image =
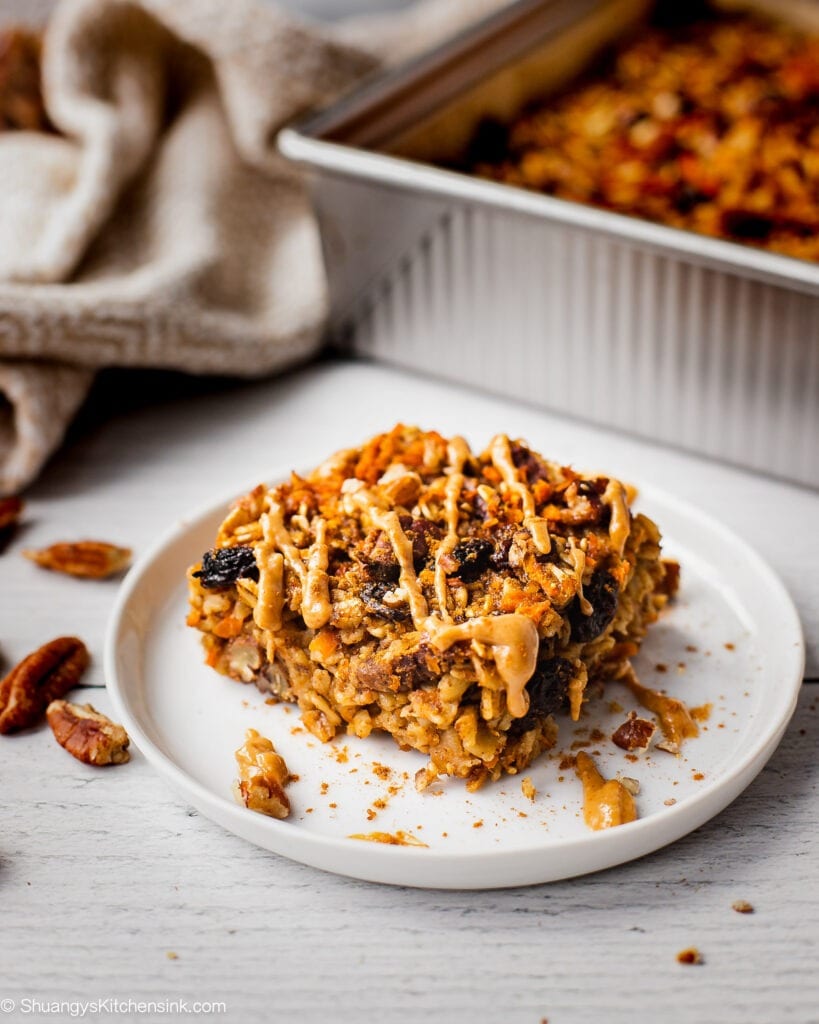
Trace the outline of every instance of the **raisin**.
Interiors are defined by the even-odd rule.
[[[591,614],[586,615],[581,611],[579,598],[575,597],[567,610],[571,626],[571,642],[587,643],[601,635],[613,619],[617,608],[618,594],[617,583],[609,573],[602,569],[596,569],[590,582],[584,589],[584,596],[593,608]]]
[[[541,662],[537,666],[527,685],[527,691],[529,695],[529,711],[522,718],[513,720],[508,734],[513,738],[533,728],[546,717],[558,711],[565,702],[569,684],[574,673],[574,666],[565,658],[555,657]]]
[[[388,605],[384,603],[384,596],[393,589],[388,583],[382,582],[367,583],[362,589],[361,596],[363,601],[368,610],[384,619],[391,621],[400,621],[408,618],[410,613],[406,604]]]
[[[476,538],[469,538],[460,542],[453,550],[452,557],[459,563],[459,567],[451,574],[467,584],[473,582],[489,567],[490,558],[494,550],[493,545],[488,541]]]
[[[259,571],[253,550],[249,547],[237,546],[217,549],[206,552],[202,559],[202,568],[192,575],[200,580],[202,587],[215,589],[229,586],[240,578],[259,579]]]

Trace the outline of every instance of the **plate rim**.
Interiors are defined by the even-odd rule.
[[[804,677],[805,636],[795,603],[777,572],[750,543],[708,512],[664,489],[635,480],[638,498],[671,507],[689,521],[701,524],[739,550],[768,588],[769,598],[788,622],[790,643],[782,646],[791,659],[782,675],[784,681],[777,690],[776,716],[769,716],[740,760],[721,773],[714,783],[664,811],[613,829],[498,850],[447,850],[358,842],[362,870],[371,862],[374,868],[360,872],[313,863],[308,859],[276,850],[277,855],[342,875],[398,885],[432,888],[497,888],[539,882],[502,882],[476,886],[372,877],[377,865],[396,867],[405,862],[442,866],[523,859],[544,850],[569,855],[579,847],[585,851],[623,846],[638,848],[593,867],[540,878],[540,883],[589,873],[640,858],[684,837],[727,807],[753,780],[775,751],[794,713]],[[257,814],[250,818],[246,809],[216,793],[187,773],[148,736],[129,702],[117,668],[118,645],[127,609],[137,587],[166,549],[176,544],[192,526],[216,514],[247,491],[231,489],[229,495],[202,503],[163,531],[135,562],[120,587],[108,618],[103,659],[107,690],[120,720],[149,764],[195,807],[228,831],[267,850],[271,849],[246,834],[261,829],[283,837],[292,834],[293,824]],[[319,850],[350,850],[350,838],[299,830],[300,841]],[[291,471],[277,467],[260,477],[269,486],[288,477]],[[661,825],[667,825],[665,839],[645,842]]]

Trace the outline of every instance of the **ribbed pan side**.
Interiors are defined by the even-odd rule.
[[[352,349],[395,364],[433,373],[814,486],[819,486],[819,298],[665,256],[594,232],[464,205],[448,213],[354,306]]]

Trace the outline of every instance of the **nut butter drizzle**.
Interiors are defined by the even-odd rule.
[[[535,669],[539,640],[536,626],[528,617],[514,613],[476,617],[457,624],[444,620],[444,615],[449,619],[445,599],[441,606],[441,614],[431,614],[415,573],[411,543],[402,529],[397,513],[386,508],[382,498],[368,489],[362,481],[348,478],[341,487],[350,512],[357,507],[368,514],[374,525],[385,532],[400,567],[400,585],[406,593],[414,626],[420,632],[425,632],[434,646],[443,652],[459,641],[476,640],[492,648],[497,671],[506,686],[507,707],[513,717],[521,718],[528,712],[529,700],[525,688]],[[440,593],[436,587],[443,571],[440,561],[446,550],[446,541],[457,540],[458,501],[462,484],[462,468],[470,453],[466,443],[458,437],[448,448],[450,476],[448,480],[446,506],[448,531],[446,539],[438,548],[435,567],[436,591],[440,604]]]
[[[602,776],[591,757],[583,751],[579,751],[576,758],[576,772],[583,786],[583,810],[585,823],[595,831],[613,827],[636,820],[637,816],[635,803],[631,794],[622,783],[615,779],[607,780]]]
[[[625,488],[619,481],[613,479],[609,481],[601,500],[604,505],[608,505],[611,510],[609,533],[610,541],[618,556],[622,557],[626,542],[630,532],[630,517]]]
[[[534,498],[528,486],[520,480],[519,475],[512,458],[509,437],[500,433],[492,439],[489,450],[493,465],[500,473],[508,488],[518,494],[521,498],[524,517],[523,524],[530,533],[538,553],[547,554],[552,550],[547,520],[537,516]]]
[[[694,738],[699,735],[699,728],[685,704],[681,701],[644,686],[639,682],[634,671],[629,667],[622,679],[642,706],[658,715],[660,727],[666,742],[661,748],[675,754],[679,752],[680,747],[685,739]]]
[[[300,581],[302,592],[301,613],[308,628],[320,628],[331,618],[332,606],[329,597],[329,583],[326,571],[328,564],[328,551],[326,541],[326,522],[319,516],[314,520],[315,542],[310,546],[306,567],[302,551],[293,544],[292,538],[284,523],[282,509],[278,502],[273,502],[268,513],[262,515],[261,522],[266,548],[274,547],[278,549],[297,575]],[[283,600],[283,577],[279,582],[278,595],[275,586],[276,581],[274,574],[269,581],[265,580],[266,590],[272,607],[280,610]],[[261,572],[265,563],[260,562],[260,594],[262,590]]]
[[[445,498],[445,515],[447,527],[447,533],[438,550],[435,565],[435,588],[440,616],[447,621],[451,620],[447,605],[448,592],[446,572],[443,563],[444,557],[454,550],[458,542],[459,503],[464,481],[463,468],[471,453],[465,440],[457,435],[449,443],[447,452],[450,474],[447,480]]]

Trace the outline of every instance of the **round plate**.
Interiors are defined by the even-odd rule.
[[[273,852],[322,869],[376,882],[453,889],[504,887],[545,882],[607,868],[649,853],[688,833],[722,810],[750,783],[774,751],[793,712],[804,668],[804,646],[797,613],[780,580],[756,553],[721,525],[693,508],[648,487],[640,490],[638,506],[660,524],[665,554],[681,562],[682,580],[679,598],[654,625],[634,665],[642,681],[698,707],[712,705],[699,737],[686,743],[679,758],[657,749],[631,757],[611,743],[611,733],[635,704],[624,685],[609,683],[605,697],[588,705],[579,724],[562,718],[558,746],[526,771],[538,793],[533,801],[523,796],[520,777],[507,776],[471,795],[459,780],[449,780],[419,794],[412,777],[427,761],[420,753],[400,751],[389,737],[374,735],[363,741],[344,735],[324,745],[303,729],[293,705],[269,705],[253,685],[243,686],[205,666],[197,631],[185,625],[187,606],[185,570],[210,547],[229,501],[222,501],[175,527],[128,574],[112,616],[106,646],[106,674],[119,715],[140,751],[189,803],[230,831]],[[250,726],[271,739],[298,778],[288,789],[293,813],[284,822],[243,809],[233,801],[234,753]],[[591,832],[582,819],[582,790],[567,759],[577,749],[588,749],[607,778],[619,773],[639,781],[638,821],[602,832]],[[425,844],[422,848],[349,838],[354,834],[400,832]]]

